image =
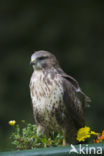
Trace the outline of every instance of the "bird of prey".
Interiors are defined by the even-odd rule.
[[[77,130],[85,125],[84,117],[83,112],[84,112],[84,108],[88,106],[88,102],[90,102],[90,98],[83,92],[79,86],[78,82],[71,76],[67,75],[62,69],[59,64],[58,61],[54,55],[47,51],[41,50],[33,53],[31,57],[31,64],[33,67],[33,73],[31,77],[30,84],[30,93],[32,101],[33,111],[34,116],[36,124],[37,124],[37,133],[38,135],[40,131],[48,136],[51,130],[58,132],[60,129],[63,133],[64,139],[63,145],[64,144],[70,143],[68,144],[76,143],[76,136]]]

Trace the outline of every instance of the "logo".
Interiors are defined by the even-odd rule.
[[[100,154],[101,156],[102,152],[102,147],[98,147],[90,146],[87,144],[83,145],[83,147],[80,143],[77,147],[77,149],[72,143],[71,146],[71,150],[70,148],[69,153],[73,153],[82,154]]]
[[[78,153],[77,149],[74,147],[75,146],[71,144],[71,148],[72,148],[70,151],[70,153],[75,152],[73,153]]]

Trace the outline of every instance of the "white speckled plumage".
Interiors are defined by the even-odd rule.
[[[59,79],[59,74],[56,74],[54,78],[55,79],[51,79],[51,74],[49,73],[45,75],[44,73],[43,75],[43,71],[39,70],[40,71],[34,71],[32,75],[30,83],[31,96],[32,100],[33,108],[34,115],[37,110],[38,114],[38,115],[43,117],[42,121],[43,127],[45,123],[45,127],[46,126],[52,129],[52,127],[53,125],[55,130],[56,129],[60,127],[60,125],[58,125],[54,112],[53,115],[52,117],[52,111],[53,113],[54,109],[58,109],[59,106],[60,108],[60,104],[63,108],[62,117],[63,120],[64,118],[64,112],[63,95],[64,91],[63,90],[61,79]],[[47,80],[51,81],[50,82],[49,84]]]

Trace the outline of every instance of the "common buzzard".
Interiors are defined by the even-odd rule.
[[[31,77],[30,84],[30,92],[32,101],[34,118],[37,125],[37,134],[41,131],[48,136],[49,132],[53,130],[57,132],[57,131],[62,130],[63,134],[65,138],[64,140],[64,144],[67,143],[76,143],[76,134],[77,130],[85,125],[84,117],[83,115],[83,111],[86,106],[88,106],[88,102],[90,102],[90,98],[83,92],[79,86],[78,82],[72,77],[66,74],[61,68],[55,56],[51,53],[50,52],[41,50],[42,51],[35,51],[31,57],[31,64],[33,67],[33,73]]]

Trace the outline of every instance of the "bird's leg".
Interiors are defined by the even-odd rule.
[[[62,145],[65,146],[67,145],[66,137],[66,133],[64,132],[66,132],[64,128],[62,129],[63,137],[63,141]]]
[[[41,133],[45,134],[44,133],[44,127],[39,124],[37,126],[37,135],[39,135]]]
[[[46,135],[47,137],[49,134],[47,129],[46,131],[46,128],[39,124],[37,126],[37,135],[39,135],[41,133]]]
[[[63,138],[63,144],[61,145],[66,146],[67,145],[65,135]]]

